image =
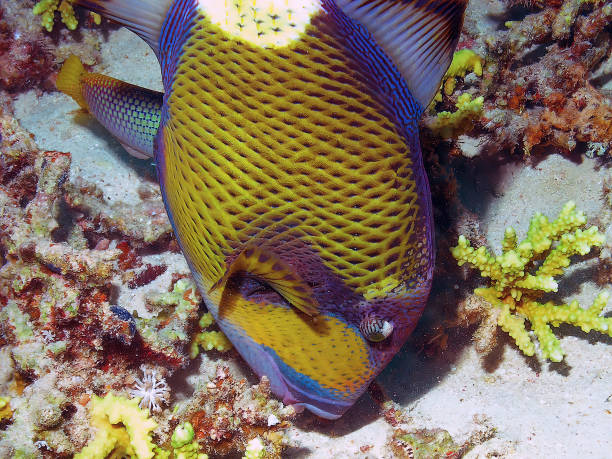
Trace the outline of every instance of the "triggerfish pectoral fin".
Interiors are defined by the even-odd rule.
[[[71,55],[65,62],[58,75],[56,83],[57,88],[74,99],[80,107],[92,113],[105,128],[116,137],[130,154],[140,159],[151,158],[154,154],[154,140],[160,127],[163,97],[162,93],[133,85],[104,75],[88,72],[77,56]]]
[[[459,37],[464,15],[468,0],[376,0],[337,0],[337,4],[350,17],[366,26],[377,42],[393,60],[407,83],[412,95],[424,109],[427,106],[437,91],[442,78],[449,66]]]
[[[231,262],[222,278],[213,285],[209,291],[210,293],[227,282],[230,277],[238,273],[244,273],[252,276],[264,282],[283,297],[287,302],[305,314],[312,317],[318,314],[318,302],[313,298],[311,288],[291,267],[272,252],[263,250],[262,248],[250,245],[246,248]]]

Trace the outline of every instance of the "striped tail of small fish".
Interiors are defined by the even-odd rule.
[[[68,95],[77,102],[82,109],[89,110],[89,107],[82,93],[82,78],[87,72],[79,58],[72,54],[65,62],[57,76],[56,85],[58,90]]]

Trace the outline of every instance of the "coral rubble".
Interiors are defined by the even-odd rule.
[[[7,2],[0,3],[0,95],[4,90],[13,93],[29,89],[54,89],[54,73],[65,59],[72,54],[79,56],[86,64],[91,65],[100,60],[101,31],[82,26],[77,34],[65,29],[58,32],[52,36],[44,31],[36,21],[31,4],[27,2]],[[61,5],[68,5],[62,8],[68,15],[65,20],[70,23],[69,17],[70,1],[63,0]],[[56,0],[51,0],[50,4],[59,2]],[[41,4],[49,1],[44,0]]]
[[[10,115],[0,115],[1,160],[0,165],[0,252],[3,264],[0,268],[0,343],[1,349],[0,412],[0,457],[42,457],[44,452],[68,456],[79,453],[79,457],[104,457],[112,450],[134,457],[173,457],[202,459],[210,451],[244,451],[249,440],[259,434],[269,457],[278,457],[284,446],[282,434],[294,412],[271,398],[265,381],[252,389],[245,380],[235,381],[227,369],[219,372],[217,378],[190,400],[198,400],[177,411],[170,408],[170,387],[165,378],[190,364],[189,349],[191,342],[218,349],[230,347],[224,336],[194,334],[202,306],[194,281],[179,272],[167,273],[168,291],[159,291],[152,280],[162,274],[155,273],[134,284],[133,280],[150,268],[142,261],[144,253],[173,251],[170,236],[165,228],[147,237],[132,224],[113,225],[103,200],[86,184],[79,188],[70,178],[71,154],[39,150],[29,134],[23,131]],[[193,442],[174,449],[168,447],[173,426],[191,420],[197,436]],[[140,305],[116,304],[116,289],[141,290]],[[268,427],[267,421],[271,414],[283,422]],[[123,207],[124,215],[135,215],[138,209]],[[90,438],[89,419],[98,433]],[[156,194],[143,193],[145,201]],[[202,327],[212,325],[203,320]],[[129,424],[136,419],[138,427]]]
[[[605,1],[566,0],[545,2],[509,1],[510,6],[515,6],[523,18],[505,22],[506,30],[493,33],[489,30],[482,31],[483,18],[468,14],[459,47],[474,50],[483,59],[481,80],[460,74],[446,81],[443,92],[444,100],[436,105],[436,111],[452,111],[460,96],[467,91],[474,97],[484,97],[483,109],[479,116],[471,120],[478,133],[479,153],[496,155],[502,152],[529,152],[544,147],[554,147],[566,152],[572,152],[581,145],[599,153],[612,152],[612,105],[609,99],[589,81],[589,76],[610,54],[612,43],[609,24],[612,19],[612,5]],[[437,126],[432,120],[435,114],[424,117],[424,126]],[[480,73],[478,63],[473,69],[476,74]],[[529,10],[521,11],[520,6],[527,6]],[[465,129],[458,132],[455,136],[465,133]]]
[[[296,412],[272,397],[267,377],[255,385],[238,375],[234,365],[238,355],[207,313],[193,280],[171,260],[180,255],[157,185],[143,179],[134,202],[113,201],[105,197],[101,187],[78,176],[67,152],[41,150],[10,114],[11,102],[20,92],[34,90],[39,95],[51,90],[58,66],[69,54],[76,54],[89,66],[101,61],[100,45],[111,29],[90,27],[101,18],[73,11],[71,0],[1,2],[0,8],[0,457],[106,457],[108,453],[130,457],[197,459],[220,456],[279,457],[292,441],[287,433]],[[561,275],[572,257],[604,243],[597,229],[582,230],[584,216],[568,206],[554,223],[538,214],[524,242],[508,229],[499,257],[482,247],[486,242],[481,219],[460,202],[461,187],[454,166],[471,167],[465,156],[481,155],[480,161],[507,160],[510,153],[580,152],[602,164],[612,149],[612,107],[609,90],[604,89],[612,63],[612,4],[599,0],[487,0],[486,5],[507,5],[502,13],[485,15],[480,1],[468,14],[457,53],[437,96],[422,120],[423,149],[432,186],[438,233],[437,285],[415,340],[408,345],[433,361],[456,344],[446,331],[451,327],[466,329],[479,321],[474,337],[476,351],[489,352],[501,328],[511,335],[524,353],[559,361],[565,354],[551,328],[563,323],[612,336],[611,317],[602,313],[607,294],[598,295],[590,308],[552,303],[549,293],[556,291],[555,276]],[[385,404],[382,415],[388,424],[388,436],[381,436],[381,445],[397,457],[459,457],[496,434],[488,422],[475,421],[471,434],[462,441],[444,429],[414,421],[398,405]],[[466,234],[452,251],[459,261],[479,268],[492,284],[460,297],[476,280],[447,259],[458,234]],[[609,241],[596,270],[602,287],[612,280]],[[597,223],[610,235],[611,216],[601,215]],[[604,181],[604,199],[610,201],[611,179]],[[363,445],[360,450],[365,456],[372,445]],[[487,456],[504,455],[488,449]],[[426,320],[436,315],[434,326]]]
[[[292,407],[285,407],[278,401],[271,397],[269,380],[264,377],[258,385],[251,386],[244,380],[236,381],[226,365],[218,365],[213,379],[198,389],[190,400],[179,404],[174,416],[189,420],[195,432],[195,438],[208,454],[223,455],[229,453],[235,446],[241,451],[247,450],[247,443],[258,435],[261,439],[266,457],[279,457],[285,446],[284,430],[289,426],[296,413]]]
[[[455,442],[447,430],[436,428],[416,427],[414,420],[410,417],[393,402],[384,402],[383,407],[383,416],[393,429],[392,433],[387,442],[387,447],[393,453],[393,457],[405,459],[423,459],[436,458],[459,459],[476,446],[494,437],[496,433],[496,429],[490,425],[490,421],[481,415],[475,415],[473,419],[474,426],[468,438],[462,443]]]

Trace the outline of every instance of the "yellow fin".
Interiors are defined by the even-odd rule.
[[[312,296],[312,291],[310,287],[291,267],[272,252],[261,248],[251,246],[244,249],[229,266],[222,278],[211,287],[210,292],[225,284],[232,275],[242,272],[247,273],[266,283],[286,300],[290,304],[302,312],[312,317],[318,314],[318,303]]]
[[[87,72],[79,58],[72,54],[64,63],[57,77],[56,84],[57,89],[74,99],[82,109],[88,110],[88,105],[82,94],[82,78]]]

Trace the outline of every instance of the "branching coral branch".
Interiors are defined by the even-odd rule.
[[[103,398],[98,397],[94,395],[90,403],[91,423],[97,430],[96,436],[81,452],[75,455],[75,459],[94,459],[107,457],[112,453],[113,457],[135,457],[139,459],[153,459],[155,446],[151,438],[151,431],[157,427],[157,423],[149,417],[148,410],[141,410],[138,406],[139,401],[135,399],[129,400],[125,398],[109,394]]]
[[[55,11],[60,10],[62,21],[68,29],[75,30],[78,24],[72,4],[70,0],[42,0],[36,4],[32,10],[35,15],[41,15],[41,24],[47,31],[51,32],[53,28],[54,22]]]
[[[543,215],[538,213],[531,220],[527,236],[520,244],[513,228],[506,229],[502,246],[502,255],[495,256],[485,246],[475,249],[465,237],[459,236],[458,245],[450,250],[460,266],[467,262],[480,270],[482,276],[490,278],[492,286],[478,289],[474,292],[500,311],[497,322],[500,327],[512,336],[523,353],[530,356],[535,354],[535,346],[525,326],[525,318],[531,325],[531,329],[539,342],[543,357],[559,363],[564,354],[559,341],[549,327],[566,323],[580,328],[586,332],[593,330],[612,336],[612,318],[600,317],[608,298],[608,292],[601,293],[588,309],[581,308],[576,301],[569,304],[556,305],[552,302],[541,303],[537,301],[544,292],[557,292],[558,285],[554,277],[564,273],[573,255],[587,255],[592,248],[603,245],[604,237],[594,226],[584,230],[580,228],[587,223],[584,214],[575,210],[575,204],[569,201],[563,208],[557,219],[551,222]]]

